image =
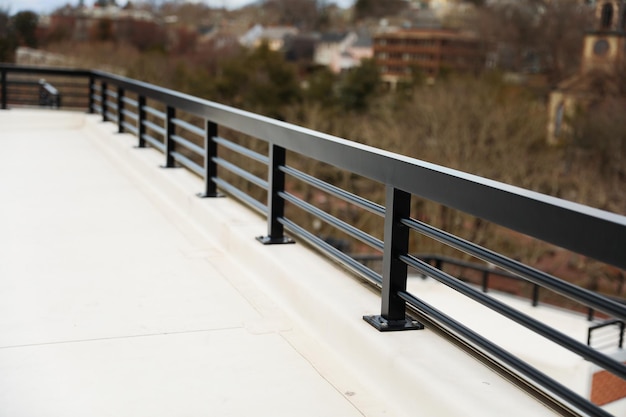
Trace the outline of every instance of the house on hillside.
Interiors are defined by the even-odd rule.
[[[270,50],[279,51],[283,49],[287,38],[298,34],[298,28],[291,26],[282,26],[264,27],[260,24],[256,24],[243,35],[240,38],[241,45],[251,48],[255,48],[259,46],[264,42],[268,44]]]
[[[371,37],[366,33],[360,33],[352,32],[331,32],[322,34],[315,48],[314,61],[317,65],[325,66],[335,73],[339,73],[359,65],[362,59],[371,58],[373,54]]]

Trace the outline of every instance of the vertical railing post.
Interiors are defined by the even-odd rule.
[[[538,306],[539,298],[539,292],[540,288],[539,285],[535,284],[533,284],[532,299],[532,306],[534,307]]]
[[[45,88],[45,80],[41,79],[38,84],[39,85],[38,92],[38,105],[41,107],[50,105],[50,100],[49,95],[46,89]]]
[[[175,133],[175,124],[173,123],[176,113],[174,107],[168,106],[166,112],[166,118],[165,125],[166,129],[165,146],[166,162],[163,168],[170,168],[175,167],[175,160],[172,154],[174,151],[175,143],[172,137]]]
[[[7,109],[7,98],[8,94],[7,87],[7,73],[4,69],[0,71],[0,86],[2,91],[1,93],[0,102],[0,106],[3,110]]]
[[[146,100],[145,96],[141,95],[138,98],[138,106],[137,110],[138,114],[138,143],[137,147],[142,148],[146,147],[144,135],[146,134],[146,128],[144,122],[146,119],[146,113],[145,108],[146,104]]]
[[[399,257],[408,253],[409,247],[409,228],[401,223],[401,220],[410,216],[410,209],[411,195],[388,184],[386,191],[386,211],[384,223],[383,281],[382,286],[382,300],[381,315],[362,317],[380,331],[390,331],[420,329],[424,328],[422,324],[406,316],[406,304],[398,293],[406,291],[407,277],[407,265]]]
[[[218,127],[216,123],[207,120],[206,125],[204,141],[204,147],[205,151],[204,158],[204,191],[201,193],[197,193],[198,197],[204,198],[215,197],[223,197],[217,190],[217,187],[213,179],[217,177],[217,165],[214,160],[217,155],[217,144],[214,140],[218,133]]]
[[[117,91],[117,115],[118,133],[124,133],[124,125],[123,127],[124,119],[124,90],[123,88],[118,86]]]
[[[435,265],[434,265],[436,269],[442,270],[443,266],[443,260],[441,258],[437,258],[435,261]]]
[[[93,75],[89,75],[89,84],[88,88],[89,92],[88,103],[88,113],[92,115],[95,111],[94,107],[95,83],[95,79]]]
[[[278,145],[270,144],[269,157],[270,160],[269,165],[268,182],[269,186],[268,192],[268,211],[267,215],[268,227],[268,236],[257,236],[257,240],[264,244],[284,244],[293,243],[294,241],[284,235],[284,229],[283,224],[278,221],[284,216],[284,201],[279,194],[284,191],[285,181],[285,173],[279,168],[285,165],[286,157],[286,150]]]
[[[485,270],[484,272],[483,270],[482,281],[482,290],[485,294],[486,293],[488,292],[489,282],[489,271]]]
[[[102,121],[105,122],[108,120],[107,115],[107,83],[103,81],[102,80],[101,87],[101,105],[102,117]]]

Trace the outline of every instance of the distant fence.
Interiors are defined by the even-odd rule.
[[[223,192],[239,199],[264,215],[267,220],[267,233],[257,239],[264,244],[292,243],[285,231],[306,241],[382,290],[381,314],[364,318],[381,331],[420,328],[416,318],[421,317],[462,339],[482,354],[542,388],[556,404],[594,416],[608,416],[606,412],[536,369],[407,291],[407,269],[411,267],[560,345],[621,378],[626,380],[626,365],[495,299],[408,252],[410,233],[419,233],[504,270],[539,287],[553,291],[618,320],[626,320],[626,307],[615,301],[569,283],[474,243],[460,238],[411,216],[411,197],[418,196],[626,270],[626,217],[606,212],[360,144],[142,82],[99,71],[24,67],[0,65],[0,104],[3,110],[13,106],[13,80],[46,75],[65,97],[64,88],[74,100],[63,100],[63,106],[100,114],[103,120],[115,123],[119,131],[135,134],[138,148],[151,147],[164,153],[164,167],[183,166],[204,179],[200,197],[217,197]],[[354,238],[382,255],[382,273],[375,271],[330,244],[308,228],[288,216],[286,208],[304,213]],[[297,168],[293,162],[303,159],[320,162],[368,179],[386,190],[385,204],[376,203]],[[375,237],[348,221],[336,217],[297,190],[298,186],[286,187],[286,178],[291,182],[306,186],[381,219],[384,234],[383,239]],[[234,131],[249,138],[240,143],[226,137]]]

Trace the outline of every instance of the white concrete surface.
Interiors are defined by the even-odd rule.
[[[162,170],[163,155],[150,149],[134,149],[135,137],[113,133],[115,128],[93,116],[71,113],[29,110],[0,111],[0,416],[283,416],[545,416],[552,412],[430,330],[379,334],[360,318],[380,311],[379,296],[338,267],[307,249],[306,245],[262,246],[253,238],[266,232],[265,221],[231,199],[198,199],[193,195],[202,188],[199,180],[181,169]]]

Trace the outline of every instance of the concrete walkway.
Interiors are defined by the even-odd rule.
[[[151,416],[386,416],[553,415],[546,408],[429,330],[381,335],[360,319],[362,315],[379,312],[380,296],[301,244],[269,247],[258,244],[253,237],[264,234],[266,222],[231,199],[198,199],[193,194],[201,190],[200,181],[181,169],[166,170],[157,168],[163,156],[152,150],[133,149],[135,137],[113,134],[114,127],[100,122],[96,116],[61,112],[14,110],[0,112],[0,416],[21,417],[46,416]]]

